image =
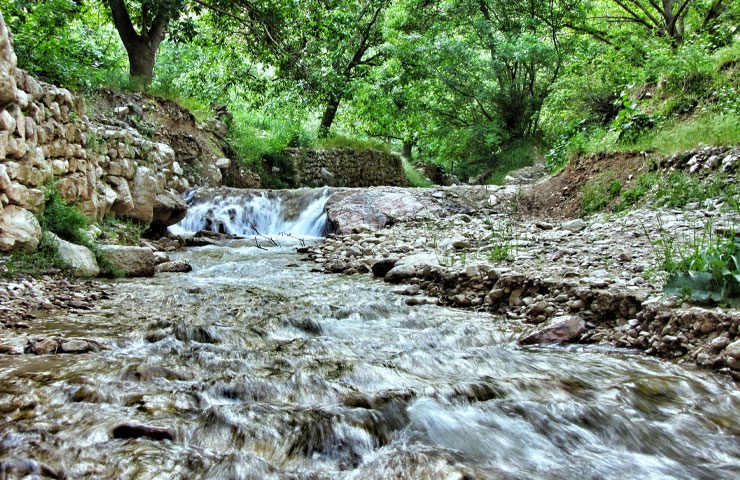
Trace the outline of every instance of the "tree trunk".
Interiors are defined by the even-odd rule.
[[[157,51],[159,44],[155,46],[144,45],[146,41],[141,42],[137,42],[133,45],[125,45],[128,55],[130,77],[144,85],[148,85],[152,83]]]
[[[326,107],[322,116],[321,123],[319,129],[319,138],[328,138],[332,125],[334,121],[340,104],[340,100],[335,98],[331,98],[328,103]]]
[[[412,157],[412,152],[415,142],[411,141],[404,141],[403,144],[402,150],[402,154],[401,154],[403,158],[409,161],[411,161]]]
[[[124,0],[108,0],[115,26],[127,52],[130,66],[130,76],[147,86],[152,80],[156,57],[159,47],[165,35],[166,28],[171,12],[159,12],[153,19],[149,28],[142,26],[142,32],[138,34],[133,24]]]

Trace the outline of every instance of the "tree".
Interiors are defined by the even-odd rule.
[[[152,82],[157,53],[165,36],[169,21],[177,16],[180,9],[184,7],[184,0],[141,0],[137,2],[128,2],[132,5],[130,10],[126,0],[105,0],[111,10],[113,21],[128,55],[130,76],[146,85]],[[139,32],[135,27],[134,23],[138,24]]]
[[[334,1],[310,0],[298,2],[281,0],[271,1],[227,1],[214,0],[195,2],[222,14],[218,20],[235,29],[249,41],[257,58],[275,67],[276,82],[281,82],[288,88],[300,88],[303,94],[323,108],[318,135],[324,137],[329,135],[341,103],[352,98],[358,81],[368,75],[371,70],[381,64],[384,56],[382,26],[384,14],[391,0],[338,0]]]

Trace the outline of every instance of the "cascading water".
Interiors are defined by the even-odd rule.
[[[211,196],[200,196],[198,191],[191,192],[185,197],[189,207],[187,215],[182,221],[169,228],[172,233],[183,235],[194,234],[202,230],[239,236],[288,234],[303,237],[320,237],[325,234],[327,226],[327,218],[325,206],[329,196],[329,189],[305,189],[293,191],[229,191]],[[291,204],[289,209],[286,203]]]
[[[170,254],[191,264],[194,270],[183,274],[160,274],[150,279],[129,279],[111,282],[112,297],[91,310],[37,318],[22,335],[88,338],[97,345],[95,351],[79,355],[0,355],[0,478],[312,480],[563,479],[737,479],[740,472],[740,394],[730,379],[635,354],[601,347],[520,347],[516,343],[518,328],[494,315],[430,305],[410,307],[384,283],[357,276],[332,276],[314,272],[292,248],[260,248],[238,239]],[[190,195],[191,213],[176,229],[190,233],[203,228],[237,234],[263,233],[318,234],[323,227],[325,191],[306,191],[293,194],[199,192]],[[116,436],[122,425],[168,435]]]

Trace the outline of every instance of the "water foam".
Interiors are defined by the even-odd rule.
[[[327,224],[327,217],[325,206],[329,197],[327,189],[310,191],[306,206],[297,214],[288,212],[285,207],[285,201],[279,192],[249,192],[242,195],[220,195],[208,200],[200,199],[193,191],[185,198],[189,206],[187,216],[177,224],[169,227],[170,232],[181,235],[194,234],[201,230],[240,236],[289,234],[301,237],[320,237],[325,235]]]

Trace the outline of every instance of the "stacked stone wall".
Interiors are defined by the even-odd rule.
[[[12,37],[0,13],[0,251],[35,250],[42,233],[34,215],[42,210],[45,198],[44,187],[54,182],[67,203],[76,205],[83,213],[98,219],[112,211],[120,217],[147,223],[156,222],[164,223],[177,221],[187,208],[178,195],[191,186],[176,158],[175,151],[169,145],[149,140],[134,128],[122,122],[115,124],[96,123],[87,118],[83,100],[66,89],[38,81],[17,66],[17,61],[12,45]],[[219,168],[228,168],[228,159],[213,159]]]
[[[357,150],[349,148],[323,150],[295,149],[285,150],[288,156],[295,165],[296,177],[296,182],[299,186],[316,187],[322,186],[343,187],[400,186],[408,186],[401,158],[395,154],[374,150]]]

